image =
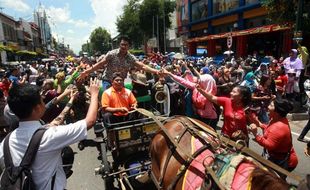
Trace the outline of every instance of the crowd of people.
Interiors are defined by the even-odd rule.
[[[2,74],[0,84],[0,135],[4,138],[7,133],[12,131],[9,141],[14,164],[19,165],[31,138],[35,131],[41,127],[49,127],[44,135],[35,161],[33,165],[33,175],[38,189],[49,189],[53,186],[57,189],[65,189],[66,183],[66,177],[61,166],[61,152],[64,147],[86,138],[88,129],[92,127],[98,115],[98,106],[102,109],[105,122],[116,122],[131,119],[131,111],[140,106],[153,107],[154,101],[148,105],[139,103],[139,97],[146,95],[154,96],[157,83],[168,86],[171,105],[169,115],[185,115],[199,119],[215,129],[221,127],[221,134],[233,139],[241,136],[249,145],[249,133],[253,134],[256,142],[264,148],[263,155],[269,160],[290,171],[294,170],[299,162],[293,146],[290,126],[286,116],[294,109],[302,109],[305,100],[303,84],[306,78],[305,68],[309,61],[308,50],[299,44],[297,49],[292,49],[288,58],[277,58],[271,56],[260,58],[255,55],[236,59],[231,55],[227,56],[221,63],[216,63],[212,58],[204,57],[194,60],[183,58],[175,58],[156,53],[147,57],[137,58],[128,52],[131,41],[123,35],[120,39],[120,47],[92,61],[86,58],[64,59],[59,58],[52,61],[39,63],[33,62],[29,64],[8,69]],[[310,127],[310,120],[298,140],[306,142],[304,138]],[[125,80],[131,77],[132,89],[126,89]],[[4,157],[3,148],[3,143],[0,145],[0,159]],[[218,126],[221,115],[224,121],[222,126]],[[304,152],[309,156],[309,146]]]

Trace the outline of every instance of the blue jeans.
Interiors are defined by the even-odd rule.
[[[111,87],[111,82],[106,80],[103,80],[102,83],[102,87],[103,91],[104,91],[110,87]]]
[[[101,100],[102,95],[104,91],[110,87],[111,87],[111,82],[107,81],[108,80],[103,80],[102,83],[102,85],[99,92],[99,99]]]
[[[268,112],[264,109],[260,109],[262,110],[258,113],[258,117],[259,121],[263,123],[264,124],[268,124],[269,123],[269,119]]]

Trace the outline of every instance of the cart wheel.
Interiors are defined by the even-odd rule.
[[[103,178],[105,188],[104,186],[104,189],[108,190],[112,190],[116,189],[114,186],[114,178],[112,177],[106,177],[108,178]]]

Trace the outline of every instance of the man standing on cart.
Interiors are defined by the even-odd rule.
[[[119,38],[120,42],[120,47],[117,49],[112,50],[107,53],[104,58],[99,60],[94,66],[87,69],[80,74],[79,79],[80,80],[84,79],[87,76],[92,72],[104,67],[106,68],[106,72],[104,77],[103,79],[102,86],[103,90],[107,89],[111,86],[112,78],[113,73],[118,72],[120,72],[123,79],[125,79],[129,70],[135,66],[147,72],[149,72],[154,74],[158,74],[161,72],[160,71],[152,68],[139,61],[135,58],[135,56],[128,52],[129,47],[130,43],[130,39],[126,36],[122,36]]]

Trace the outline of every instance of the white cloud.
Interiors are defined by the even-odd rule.
[[[66,23],[70,20],[70,15],[71,13],[69,9],[69,5],[67,4],[66,3],[65,7],[61,8],[57,8],[53,6],[50,7],[46,9],[46,12],[48,16],[55,24]]]
[[[57,32],[63,35],[58,34],[59,41],[61,42],[64,37],[65,44],[69,44],[76,54],[81,49],[81,45],[86,42],[89,38],[90,34],[92,30],[98,27],[104,27],[113,37],[117,35],[116,20],[117,16],[121,15],[123,6],[127,4],[127,0],[89,0],[90,4],[95,16],[87,22],[83,20],[79,19],[75,19],[71,18],[71,12],[69,4],[67,4],[63,7],[59,7],[59,8],[51,6],[52,7],[47,8],[47,13],[51,20],[52,24],[54,23],[59,26],[57,26]],[[62,30],[60,25],[66,25],[66,29]],[[56,38],[57,34],[53,34]],[[61,30],[65,32],[61,33]]]
[[[67,33],[72,34],[75,32],[71,29],[69,29],[68,28]]]
[[[122,13],[122,9],[125,4],[127,4],[127,0],[90,0],[91,6],[94,12],[95,16],[93,26],[93,28],[99,27],[99,26],[103,27],[108,30],[109,33],[111,33],[112,37],[116,36],[117,32],[116,23],[115,25],[117,16],[121,15]]]
[[[7,7],[12,9],[16,11],[22,12],[26,12],[30,10],[30,6],[23,1],[25,0],[0,0],[0,5],[2,5],[2,7]]]
[[[84,21],[80,19],[79,20],[75,20],[71,18],[71,13],[70,9],[69,4],[66,4],[65,7],[61,8],[52,6],[46,9],[46,12],[48,16],[52,23],[59,24],[71,24],[78,28],[82,28],[87,27],[89,26],[88,22]]]
[[[80,28],[84,28],[89,27],[89,23],[80,19],[79,20],[75,20],[71,19],[67,22],[73,24],[74,24],[75,27]]]

